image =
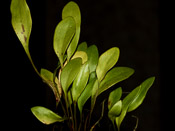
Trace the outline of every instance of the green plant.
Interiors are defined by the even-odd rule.
[[[75,2],[70,2],[63,8],[62,15],[62,19],[56,27],[53,40],[53,47],[56,54],[59,60],[57,67],[53,72],[47,71],[49,70],[42,68],[39,72],[34,64],[29,51],[29,40],[31,32],[32,25],[32,21],[30,11],[28,6],[25,0],[12,0],[11,4],[12,24],[13,28],[23,47],[34,69],[38,75],[52,90],[55,96],[56,102],[56,109],[61,108],[62,114],[61,116],[59,111],[56,113],[44,107],[40,106],[36,106],[31,108],[32,113],[35,115],[38,120],[45,124],[50,124],[58,122],[62,124],[66,123],[69,128],[74,131],[81,130],[93,130],[103,117],[104,113],[104,107],[105,101],[102,102],[101,109],[101,115],[97,122],[93,123],[91,121],[92,115],[96,102],[97,98],[100,94],[108,89],[114,85],[130,77],[134,73],[133,69],[126,67],[114,67],[118,60],[120,52],[118,47],[114,47],[108,50],[99,56],[98,50],[96,46],[94,45],[88,47],[86,41],[78,45],[80,34],[81,17],[80,10],[78,6]],[[115,131],[116,129],[116,125],[119,131],[121,124],[127,113],[132,111],[136,109],[140,105],[141,105],[149,89],[152,85],[154,81],[155,77],[150,77],[143,82],[126,96],[125,98],[121,100],[122,92],[121,86],[115,89],[109,94],[108,103],[108,117],[112,121]],[[88,99],[92,100],[91,101],[90,108],[85,111],[84,106]]]

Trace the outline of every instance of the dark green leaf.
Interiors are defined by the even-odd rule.
[[[72,93],[73,101],[77,102],[78,99],[85,87],[88,81],[89,76],[89,72],[88,63],[85,63],[81,68],[73,83],[73,85],[71,89]]]
[[[76,25],[74,19],[71,17],[67,17],[61,21],[57,26],[55,30],[54,37],[54,38],[53,44],[54,50],[60,61],[62,69],[63,67],[63,60],[65,52],[73,37],[75,33],[76,29]]]
[[[90,73],[96,70],[96,69],[98,62],[99,56],[97,47],[94,45],[90,45],[92,46],[88,47],[86,53],[87,51],[88,59],[88,63],[90,71]]]
[[[63,9],[62,14],[62,18],[64,19],[68,17],[73,17],[74,21],[75,19],[76,27],[76,32],[74,38],[72,40],[70,45],[67,50],[68,60],[68,62],[75,51],[79,40],[80,35],[80,31],[81,17],[79,6],[74,2],[72,1],[68,3]]]
[[[87,43],[85,42],[83,42],[79,44],[77,48],[77,51],[82,51],[86,52],[87,48]]]
[[[93,89],[96,79],[97,81],[96,73],[94,72],[93,71],[90,75],[89,81],[87,85],[84,90],[80,96],[78,100],[78,107],[80,111],[80,115],[82,113],[83,107],[86,102],[91,96],[92,92],[92,87]]]
[[[115,47],[114,47],[110,49],[105,52],[100,56],[96,70],[98,81],[99,79],[99,82],[103,79],[107,72],[115,65],[118,60],[119,56],[119,48]]]
[[[81,67],[82,63],[82,59],[80,58],[76,58],[67,63],[66,65],[63,69],[61,73],[60,79],[63,90],[65,95],[67,96],[67,92],[69,87],[77,75]]]
[[[57,122],[61,122],[65,120],[60,116],[48,109],[44,107],[38,106],[34,106],[36,107],[32,107],[31,110],[32,112],[38,120],[45,124],[48,124],[46,125],[51,124]]]
[[[99,94],[106,90],[112,86],[118,83],[119,82],[120,82],[126,79],[131,76],[134,72],[134,70],[130,68],[126,67],[116,67],[112,69],[106,74],[106,75],[104,79],[101,81],[99,89]]]

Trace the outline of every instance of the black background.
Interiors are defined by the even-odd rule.
[[[162,100],[163,88],[161,80],[163,79],[162,74],[162,66],[160,66],[160,53],[161,49],[160,40],[160,8],[158,0],[96,0],[75,0],[80,7],[82,18],[80,42],[87,41],[88,45],[96,44],[99,50],[100,54],[112,47],[116,46],[120,48],[120,57],[116,66],[127,66],[135,69],[135,74],[130,78],[119,85],[123,87],[123,91],[130,91],[137,86],[148,77],[155,76],[156,78],[155,82],[149,91],[144,102],[136,111],[129,113],[127,117],[124,120],[122,129],[125,131],[132,131],[135,120],[130,115],[135,115],[139,117],[138,131],[156,131],[163,130],[162,113]],[[3,81],[1,85],[3,89],[2,94],[3,109],[5,116],[4,120],[7,130],[12,128],[19,130],[48,130],[52,127],[44,125],[37,120],[31,113],[30,108],[34,106],[39,105],[54,109],[54,98],[50,90],[40,79],[34,71],[22,47],[11,26],[10,1],[9,0],[7,6],[8,7],[5,13],[5,24],[8,25],[4,28],[7,32],[4,38],[6,39],[3,44],[6,47],[2,50],[3,54],[3,65],[5,66],[2,70],[2,72],[7,72],[3,76]],[[61,11],[68,0],[44,0],[40,1],[36,0],[27,0],[32,16],[32,31],[30,41],[30,51],[33,60],[38,69],[42,68],[46,68],[52,71],[55,69],[57,62],[57,58],[53,51],[52,44],[54,30],[56,26],[61,19]],[[108,123],[103,119],[101,123],[102,127],[106,127]]]

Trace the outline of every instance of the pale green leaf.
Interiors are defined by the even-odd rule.
[[[76,25],[74,19],[71,17],[67,17],[61,21],[57,26],[55,30],[53,44],[54,50],[60,61],[61,65],[62,69],[63,67],[63,60],[65,52],[69,45],[75,33],[76,29]]]
[[[10,10],[11,8],[12,20],[11,18],[12,22],[12,25],[16,34],[25,50],[28,56],[29,56],[29,38],[31,33],[32,25],[32,21],[30,11],[28,6],[26,2],[26,0],[12,0]]]
[[[65,6],[63,9],[62,14],[62,18],[64,19],[70,16],[73,17],[74,21],[75,19],[76,27],[76,32],[74,38],[72,40],[70,45],[67,50],[68,62],[75,51],[79,40],[80,34],[81,17],[81,15],[79,7],[75,2],[72,1],[70,2],[66,5]]]
[[[87,53],[83,51],[76,51],[72,58],[70,59],[81,58],[82,60],[83,65],[88,59]]]
[[[120,100],[120,99],[122,95],[122,88],[120,87],[116,89],[109,94],[108,103],[108,109],[110,110],[113,105]]]
[[[77,102],[78,99],[85,87],[88,81],[89,76],[89,72],[88,63],[85,63],[81,68],[73,83],[73,85],[71,89],[72,93],[73,101],[76,102]]]
[[[88,47],[86,53],[87,51],[88,59],[88,66],[89,64],[90,73],[96,70],[97,64],[98,64],[99,56],[98,50],[96,46],[94,45],[90,45],[92,46]]]
[[[82,65],[82,59],[80,58],[76,58],[67,63],[66,65],[63,69],[61,73],[60,79],[63,90],[65,95],[67,96],[67,92],[69,87],[77,75]]]
[[[118,60],[119,56],[119,48],[115,47],[114,47],[110,49],[105,52],[100,56],[96,70],[98,80],[101,81],[109,70],[115,65]]]
[[[92,91],[93,88],[96,80],[97,80],[96,73],[94,72],[93,71],[90,75],[88,83],[84,90],[80,96],[78,100],[78,107],[80,111],[80,115],[82,113],[83,107],[87,100],[91,97]]]
[[[131,68],[125,67],[115,67],[109,71],[106,75],[104,79],[101,81],[99,89],[99,94],[100,94],[104,91],[108,89],[112,86],[118,83],[119,82],[120,82],[126,79],[131,76],[134,72],[135,71]]]
[[[48,109],[44,107],[38,106],[34,106],[36,107],[32,107],[31,110],[33,114],[34,114],[37,119],[43,123],[48,125],[56,122],[61,122],[65,120],[60,116],[49,109]]]

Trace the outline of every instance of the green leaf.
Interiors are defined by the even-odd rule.
[[[86,52],[87,48],[87,43],[85,42],[83,42],[79,44],[77,48],[77,51],[82,51]]]
[[[63,60],[65,52],[69,45],[75,33],[76,29],[76,25],[74,19],[71,17],[67,17],[61,21],[57,26],[55,30],[53,44],[54,50],[60,61],[61,65],[62,69],[63,67]]]
[[[37,119],[43,123],[48,125],[56,122],[61,122],[65,120],[60,116],[48,109],[44,107],[38,106],[34,106],[36,107],[32,107],[31,110],[33,114],[34,114]]]
[[[156,77],[151,77],[146,80],[138,87],[136,88],[139,88],[139,92],[138,92],[136,97],[133,99],[128,108],[128,112],[130,112],[134,110],[140,105],[142,104],[145,97],[147,93],[147,92],[154,82],[155,78]]]
[[[91,97],[92,91],[93,88],[96,80],[97,80],[96,73],[94,72],[93,71],[90,75],[88,84],[87,85],[84,90],[80,96],[78,100],[78,107],[80,111],[80,115],[82,113],[83,107],[87,100]]]
[[[60,79],[63,90],[65,95],[67,96],[67,92],[69,87],[77,75],[81,67],[82,63],[82,59],[80,58],[76,58],[67,63],[66,65],[63,69],[61,73]]]
[[[55,77],[55,83],[57,84],[57,88],[55,85],[53,81],[53,73],[47,70],[48,69],[43,69],[43,67],[40,72],[42,78],[46,84],[50,87],[51,87],[52,90],[54,94],[57,101],[59,101],[60,98],[59,98],[61,95],[62,91],[57,77]]]
[[[98,79],[97,79],[94,84],[92,89],[91,100],[91,114],[93,110],[96,102],[96,99],[98,95],[99,84]]]
[[[90,45],[92,46],[88,47],[86,53],[87,51],[88,59],[88,63],[90,71],[90,73],[96,70],[96,69],[98,62],[99,56],[97,47],[94,45]]]
[[[111,106],[112,108],[114,104],[119,101],[122,95],[122,88],[120,87],[116,89],[109,94],[108,103],[108,107],[109,111],[111,108]]]
[[[83,65],[86,61],[87,61],[88,57],[86,53],[87,52],[81,51],[76,51],[72,58],[73,59],[77,58],[81,58],[82,60]]]
[[[126,67],[115,67],[109,71],[106,75],[104,79],[101,81],[99,89],[99,94],[100,94],[104,91],[108,89],[112,86],[118,83],[119,82],[120,82],[126,79],[131,76],[134,72],[134,70],[130,68]]]
[[[70,16],[73,17],[74,21],[75,19],[76,27],[76,32],[74,38],[72,40],[70,45],[67,50],[68,60],[68,62],[75,51],[79,40],[80,34],[81,17],[81,15],[79,7],[75,2],[72,1],[70,2],[63,8],[62,15],[62,19],[64,19]]]
[[[149,78],[142,83],[141,85],[136,88],[126,96],[123,100],[122,111],[119,117],[116,117],[116,123],[118,128],[120,128],[120,126],[127,112],[133,111],[135,109],[142,103],[145,97],[148,90],[151,86],[153,83],[155,78],[154,77],[150,77],[152,78]]]
[[[25,50],[27,55],[29,56],[29,38],[31,33],[32,25],[32,21],[30,11],[28,6],[26,2],[26,0],[12,0],[10,10],[11,8],[12,20],[12,25],[16,34],[20,41],[22,45]]]
[[[78,99],[85,87],[88,81],[89,76],[89,72],[88,63],[85,63],[81,68],[73,83],[73,85],[71,89],[72,93],[73,101],[76,102],[77,102]]]
[[[110,49],[105,52],[100,56],[96,70],[97,75],[99,82],[103,79],[107,72],[115,65],[118,60],[119,56],[119,48],[115,47],[114,47]]]
[[[114,118],[120,115],[122,108],[122,101],[121,100],[117,102],[116,102],[109,111],[108,113],[108,117],[113,121]]]

